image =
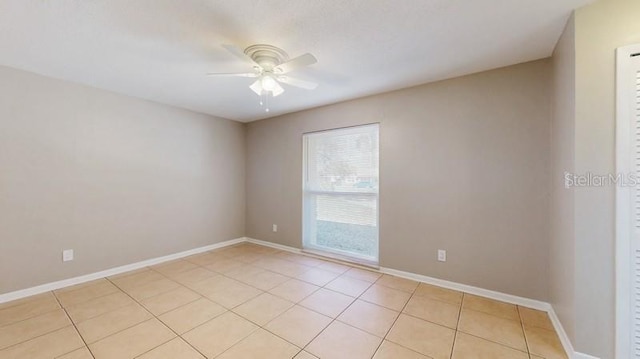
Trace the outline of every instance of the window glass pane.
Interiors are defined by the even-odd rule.
[[[378,245],[377,212],[377,198],[369,196],[364,197],[344,195],[340,196],[324,195],[317,195],[315,203],[315,219],[316,233],[315,244],[322,247],[326,247],[376,258]]]
[[[349,256],[357,259],[377,262],[378,254],[378,125],[368,125],[309,134],[304,135],[304,184],[303,243],[305,248],[316,249]]]

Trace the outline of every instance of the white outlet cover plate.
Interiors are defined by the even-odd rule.
[[[63,262],[72,261],[74,258],[74,252],[71,248],[70,250],[63,250]]]
[[[438,261],[445,262],[446,260],[446,250],[438,250]]]

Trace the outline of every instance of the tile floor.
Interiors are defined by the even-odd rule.
[[[225,248],[0,305],[0,359],[31,359],[48,358],[75,359],[175,359],[234,358],[421,359],[542,359],[566,358],[549,319],[545,313],[472,295],[432,286],[301,255],[288,253],[252,244],[242,244]]]

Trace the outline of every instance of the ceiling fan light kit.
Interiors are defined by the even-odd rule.
[[[233,45],[222,45],[231,53],[248,64],[252,66],[253,72],[241,73],[209,73],[208,76],[224,76],[258,78],[248,87],[260,97],[260,105],[265,107],[265,111],[269,112],[268,102],[270,97],[276,97],[282,94],[285,90],[279,83],[284,83],[296,87],[311,90],[316,88],[317,84],[312,82],[290,77],[285,74],[300,68],[315,64],[317,61],[315,57],[309,53],[290,59],[287,53],[283,50],[274,46],[263,44],[258,44],[247,47],[244,51]]]

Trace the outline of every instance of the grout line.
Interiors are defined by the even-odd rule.
[[[354,300],[334,318],[318,312],[310,308],[305,307],[301,305],[300,306],[304,308],[312,311],[321,315],[331,318],[332,320],[301,349],[301,352],[305,350],[312,342],[330,326],[335,322],[339,320],[337,319],[347,310],[368,290],[380,278],[373,282],[369,282],[369,286],[360,294],[356,297],[348,296],[354,298]],[[330,289],[325,287],[336,279],[344,275],[349,270],[347,270],[330,281],[323,286],[319,286],[319,288],[311,294],[304,298],[306,299],[321,289],[325,289],[338,294],[347,295]],[[339,321],[340,323],[362,331],[368,334],[373,335],[361,329],[348,324],[341,321]],[[385,340],[383,337],[381,343]],[[298,302],[298,303],[302,302],[304,299]]]
[[[181,339],[190,346],[201,355],[206,358],[206,355],[205,355],[185,340],[180,335],[167,325],[161,320],[147,309],[143,304],[139,302],[129,294],[123,291],[129,297],[152,316],[152,319],[148,319],[150,320],[154,319],[158,321],[161,325],[168,329],[176,335],[176,337]],[[145,352],[135,356],[138,357],[155,349],[175,339],[175,337],[169,340],[158,345]],[[104,338],[106,338],[116,334],[140,324],[146,322],[146,320],[132,326],[112,334]],[[112,282],[113,285],[118,285]],[[122,290],[119,286],[118,288]]]
[[[495,344],[526,354],[530,356],[529,350],[527,344],[527,350],[525,351],[511,346],[507,344],[490,339],[474,334],[459,330],[457,327],[456,332],[456,339],[458,332],[460,332],[470,336]],[[519,320],[515,320],[495,315],[491,313],[484,312],[472,309],[466,309],[469,311],[478,313],[496,318],[513,322],[518,322],[522,327],[522,321],[519,314]],[[463,302],[461,305],[461,311],[462,313],[462,307],[464,303],[464,300],[469,293],[463,292]],[[519,306],[516,305],[516,310],[518,310]],[[523,331],[523,336],[525,336],[525,342],[526,338]],[[460,315],[459,322],[461,319],[461,314]],[[455,340],[454,343],[455,346]]]
[[[53,293],[60,294],[75,293],[81,290],[89,288],[93,286],[99,285],[107,282],[105,278],[100,278],[98,279],[66,287],[50,291]],[[78,287],[76,288],[73,287]]]
[[[108,296],[116,294],[122,291],[120,289],[119,287],[117,291],[116,291],[105,294],[102,294],[83,301],[71,304],[66,307],[73,307],[91,302],[92,301],[104,298]],[[63,307],[64,309],[64,307],[61,302],[59,302],[62,308]]]
[[[4,351],[18,346],[24,344],[28,342],[45,336],[53,333],[58,332],[73,326],[73,324],[68,324],[64,326],[50,331],[49,332],[37,335],[27,340],[24,340],[20,342],[15,343],[1,349],[0,350],[0,354]],[[72,352],[76,350],[83,349],[81,348],[77,348],[72,350]],[[68,353],[64,353],[60,355],[65,355],[69,353],[71,352],[68,352]]]
[[[148,281],[146,281],[140,285],[136,285],[135,288],[138,288],[155,283],[161,280],[165,279],[178,284],[178,287],[174,287],[170,289],[151,295],[151,296],[140,299],[140,301],[150,299],[169,292],[176,289],[180,286],[184,286],[180,283],[176,281],[161,273],[154,270],[149,267],[147,267],[149,271],[155,272],[164,278],[155,279]],[[132,288],[125,289],[116,283],[110,280],[112,284],[119,288],[123,292],[127,293],[128,296],[130,294],[126,291]],[[132,298],[138,302],[138,300],[132,297]]]
[[[419,283],[412,291],[410,296],[399,312],[398,316],[396,317],[394,321],[385,334],[380,343],[376,349],[373,356],[377,353],[380,348],[395,325],[400,317],[403,313],[409,303],[415,294],[416,291],[419,286]],[[372,283],[372,286],[385,276],[383,275],[376,280],[376,282]],[[414,350],[405,347],[397,343],[393,343],[402,347],[410,350],[415,352]],[[381,284],[377,284],[384,287],[396,290],[398,289],[388,287]],[[421,353],[420,354],[427,356]],[[376,305],[378,304],[372,303]]]
[[[54,291],[51,291],[51,292],[63,311],[67,317],[67,318],[71,323],[78,336],[79,336],[92,357],[93,358],[95,359],[95,356],[92,351],[88,344],[78,329],[75,322],[72,319],[68,313],[66,309],[62,304]],[[69,352],[70,353],[76,350],[80,349],[82,348],[78,348],[79,349],[74,349],[73,351]],[[69,354],[67,353],[66,353],[62,355],[64,355]]]
[[[257,328],[253,330],[245,336],[233,344],[229,347],[218,354],[217,353],[216,357],[220,357],[221,356],[225,353],[227,352],[241,343],[260,329],[262,329],[259,325],[258,328]],[[246,320],[247,319],[243,318],[244,319]],[[206,355],[205,358],[207,358]]]
[[[12,301],[0,303],[0,312],[22,305],[29,304],[33,302],[45,299],[44,296],[46,294],[52,295],[53,291],[49,291],[27,297],[20,298]],[[36,299],[37,296],[43,296],[43,298]],[[4,325],[0,325],[1,328]]]
[[[530,354],[526,351],[512,347],[503,343],[498,342],[485,338],[481,337],[477,335],[464,332],[459,332],[462,333],[468,336],[469,336],[494,344],[498,345],[502,347],[516,351],[520,353],[529,355]]]
[[[177,283],[186,288],[196,293],[201,296],[198,300],[203,298],[219,306],[226,311],[188,330],[185,334],[194,330],[206,324],[222,315],[226,313],[231,313],[240,316],[236,313],[232,310],[243,304],[251,300],[256,298],[257,296],[252,297],[234,306],[229,308],[213,300],[207,296],[200,292],[177,281]],[[261,291],[262,293],[260,295],[267,292],[240,281],[233,278],[229,277],[223,273],[215,271],[206,267],[212,263],[201,264],[190,262],[191,263],[214,274],[215,275],[224,277],[233,280]],[[213,251],[204,252],[197,255],[205,255],[208,253],[212,253],[218,250],[211,250]],[[214,277],[209,277],[194,283],[199,283],[213,278]],[[173,309],[169,312],[176,310],[182,307],[193,302],[191,302],[183,305],[179,307]],[[233,257],[223,255],[225,260],[232,259]],[[241,245],[242,243],[233,246],[227,247],[229,249]],[[186,342],[181,335],[174,331],[176,334]],[[152,315],[162,322],[160,319],[151,313],[150,314]],[[201,353],[195,348],[193,348],[201,354],[206,357],[205,355]],[[242,262],[246,265],[250,265],[252,264]],[[265,270],[266,271],[270,271],[260,267],[257,267]],[[132,298],[133,300],[137,302],[136,298]],[[182,259],[187,261],[186,257]],[[159,272],[158,272],[160,275],[165,275]],[[247,319],[241,316],[240,317],[246,320]],[[155,270],[149,267],[150,270]],[[189,271],[188,269],[183,272]],[[144,307],[141,303],[139,304]],[[170,327],[169,329],[173,331]],[[190,347],[192,345],[189,343]],[[196,268],[192,268],[192,270]]]
[[[69,315],[67,309],[62,304],[54,291],[49,291],[35,295],[38,296],[47,293],[55,300],[59,307],[27,318],[26,318],[0,326],[0,328],[3,328],[37,318],[41,316],[50,314],[58,310],[63,310],[65,314],[71,323],[72,324],[33,337],[27,340],[22,341],[0,349],[1,351],[15,346],[60,330],[68,326],[74,326],[84,343],[84,339],[78,330],[76,324]],[[88,302],[121,292],[121,291],[118,287],[118,291],[113,292],[106,294],[97,296],[88,300],[73,304],[72,306],[88,303]],[[17,305],[31,304],[32,300]],[[77,290],[84,289],[79,287],[78,289],[69,291],[67,292],[73,292]],[[86,319],[88,320],[100,316],[100,315]],[[4,309],[12,308],[16,306],[11,306]],[[115,310],[122,308],[122,306],[114,309]],[[42,300],[46,298],[35,300],[35,301]],[[88,349],[88,346],[85,341],[85,345]]]
[[[377,351],[382,344],[400,316],[402,314],[421,320],[425,321],[429,323],[441,326],[448,329],[453,329],[437,323],[431,322],[404,312],[404,310],[410,301],[414,296],[419,284],[413,289],[411,293],[398,289],[382,284],[377,284],[384,275],[384,274],[379,277],[373,282],[369,282],[368,281],[369,285],[365,291],[356,297],[354,301],[344,310],[335,318],[331,321],[327,327],[333,323],[333,322],[338,321],[342,324],[346,325],[374,336],[379,337],[364,330],[356,327],[347,323],[343,322],[338,319],[346,310],[358,300],[390,310],[400,313],[399,314],[394,321],[394,322],[387,331],[381,342],[376,350]],[[394,290],[410,294],[410,296],[407,301],[403,306],[403,308],[399,311],[374,303],[368,301],[360,298],[362,295],[374,285],[378,285],[388,289]],[[329,284],[334,280],[344,275],[347,272],[343,272],[343,273],[320,288],[322,288],[336,293],[346,295],[344,294],[325,287]],[[309,344],[326,329],[326,327],[311,340],[304,348],[307,348]],[[396,343],[395,344],[413,352],[419,353],[414,350],[409,348],[408,348]],[[451,303],[443,301],[435,300],[443,303],[451,304]],[[317,313],[314,309],[306,308]],[[357,280],[359,278],[351,278]],[[426,356],[420,352],[419,354]],[[352,266],[352,268],[358,268],[353,266]],[[414,281],[409,279],[407,280]],[[323,315],[325,314],[319,313]]]
[[[450,359],[453,359],[454,352],[458,334],[459,332],[459,328],[462,314],[462,310],[465,298],[465,294],[463,291],[458,314],[458,318],[454,334],[454,339],[452,345],[450,357]]]
[[[248,321],[258,326],[258,329],[254,330],[248,335],[227,349],[222,353],[220,355],[234,347],[254,333],[259,329],[261,329],[289,343],[295,347],[301,349],[296,354],[296,356],[303,352],[306,347],[330,325],[338,319],[334,318],[306,307],[299,304],[300,303],[321,289],[326,289],[338,294],[346,295],[346,294],[337,292],[321,286],[303,281],[305,283],[313,285],[319,287],[317,289],[297,302],[292,302],[287,299],[279,297],[273,294],[268,291],[263,292],[275,296],[280,299],[285,300],[293,304],[293,305],[283,312],[263,325],[261,325],[250,320],[235,312],[230,309],[229,311],[239,316],[243,319]],[[301,348],[296,344],[283,337],[278,334],[273,332],[266,328],[267,325],[291,309],[296,306],[298,306],[302,308],[313,312],[323,316],[331,319],[331,321],[315,336],[304,346]],[[354,298],[354,301],[349,304],[343,311],[338,314],[338,317],[345,311],[354,303],[358,300],[358,297],[354,297],[347,295],[348,296]],[[255,297],[233,308],[234,309],[243,304],[251,300],[257,298]],[[286,275],[289,279],[288,281],[292,279],[299,280],[299,279]],[[273,273],[279,274],[281,273],[274,272]],[[355,329],[361,330],[363,329],[356,328]],[[349,324],[341,322],[346,325]],[[332,282],[330,282],[325,285],[327,285]],[[267,271],[271,270],[265,269]],[[285,283],[286,281],[282,283],[281,284]],[[354,326],[348,325],[352,327]]]
[[[525,340],[525,344],[527,349],[527,353],[530,359],[531,359],[532,355],[530,347],[526,333],[524,324],[524,320],[523,320],[521,311],[520,310],[520,306],[517,306],[518,316],[519,316],[522,332],[522,334]]]
[[[0,325],[0,329],[6,328],[6,327],[20,323],[24,322],[28,320],[34,319],[40,316],[44,315],[49,314],[64,307],[60,306],[61,307],[57,308],[44,312],[13,322],[8,323],[3,325]]]

